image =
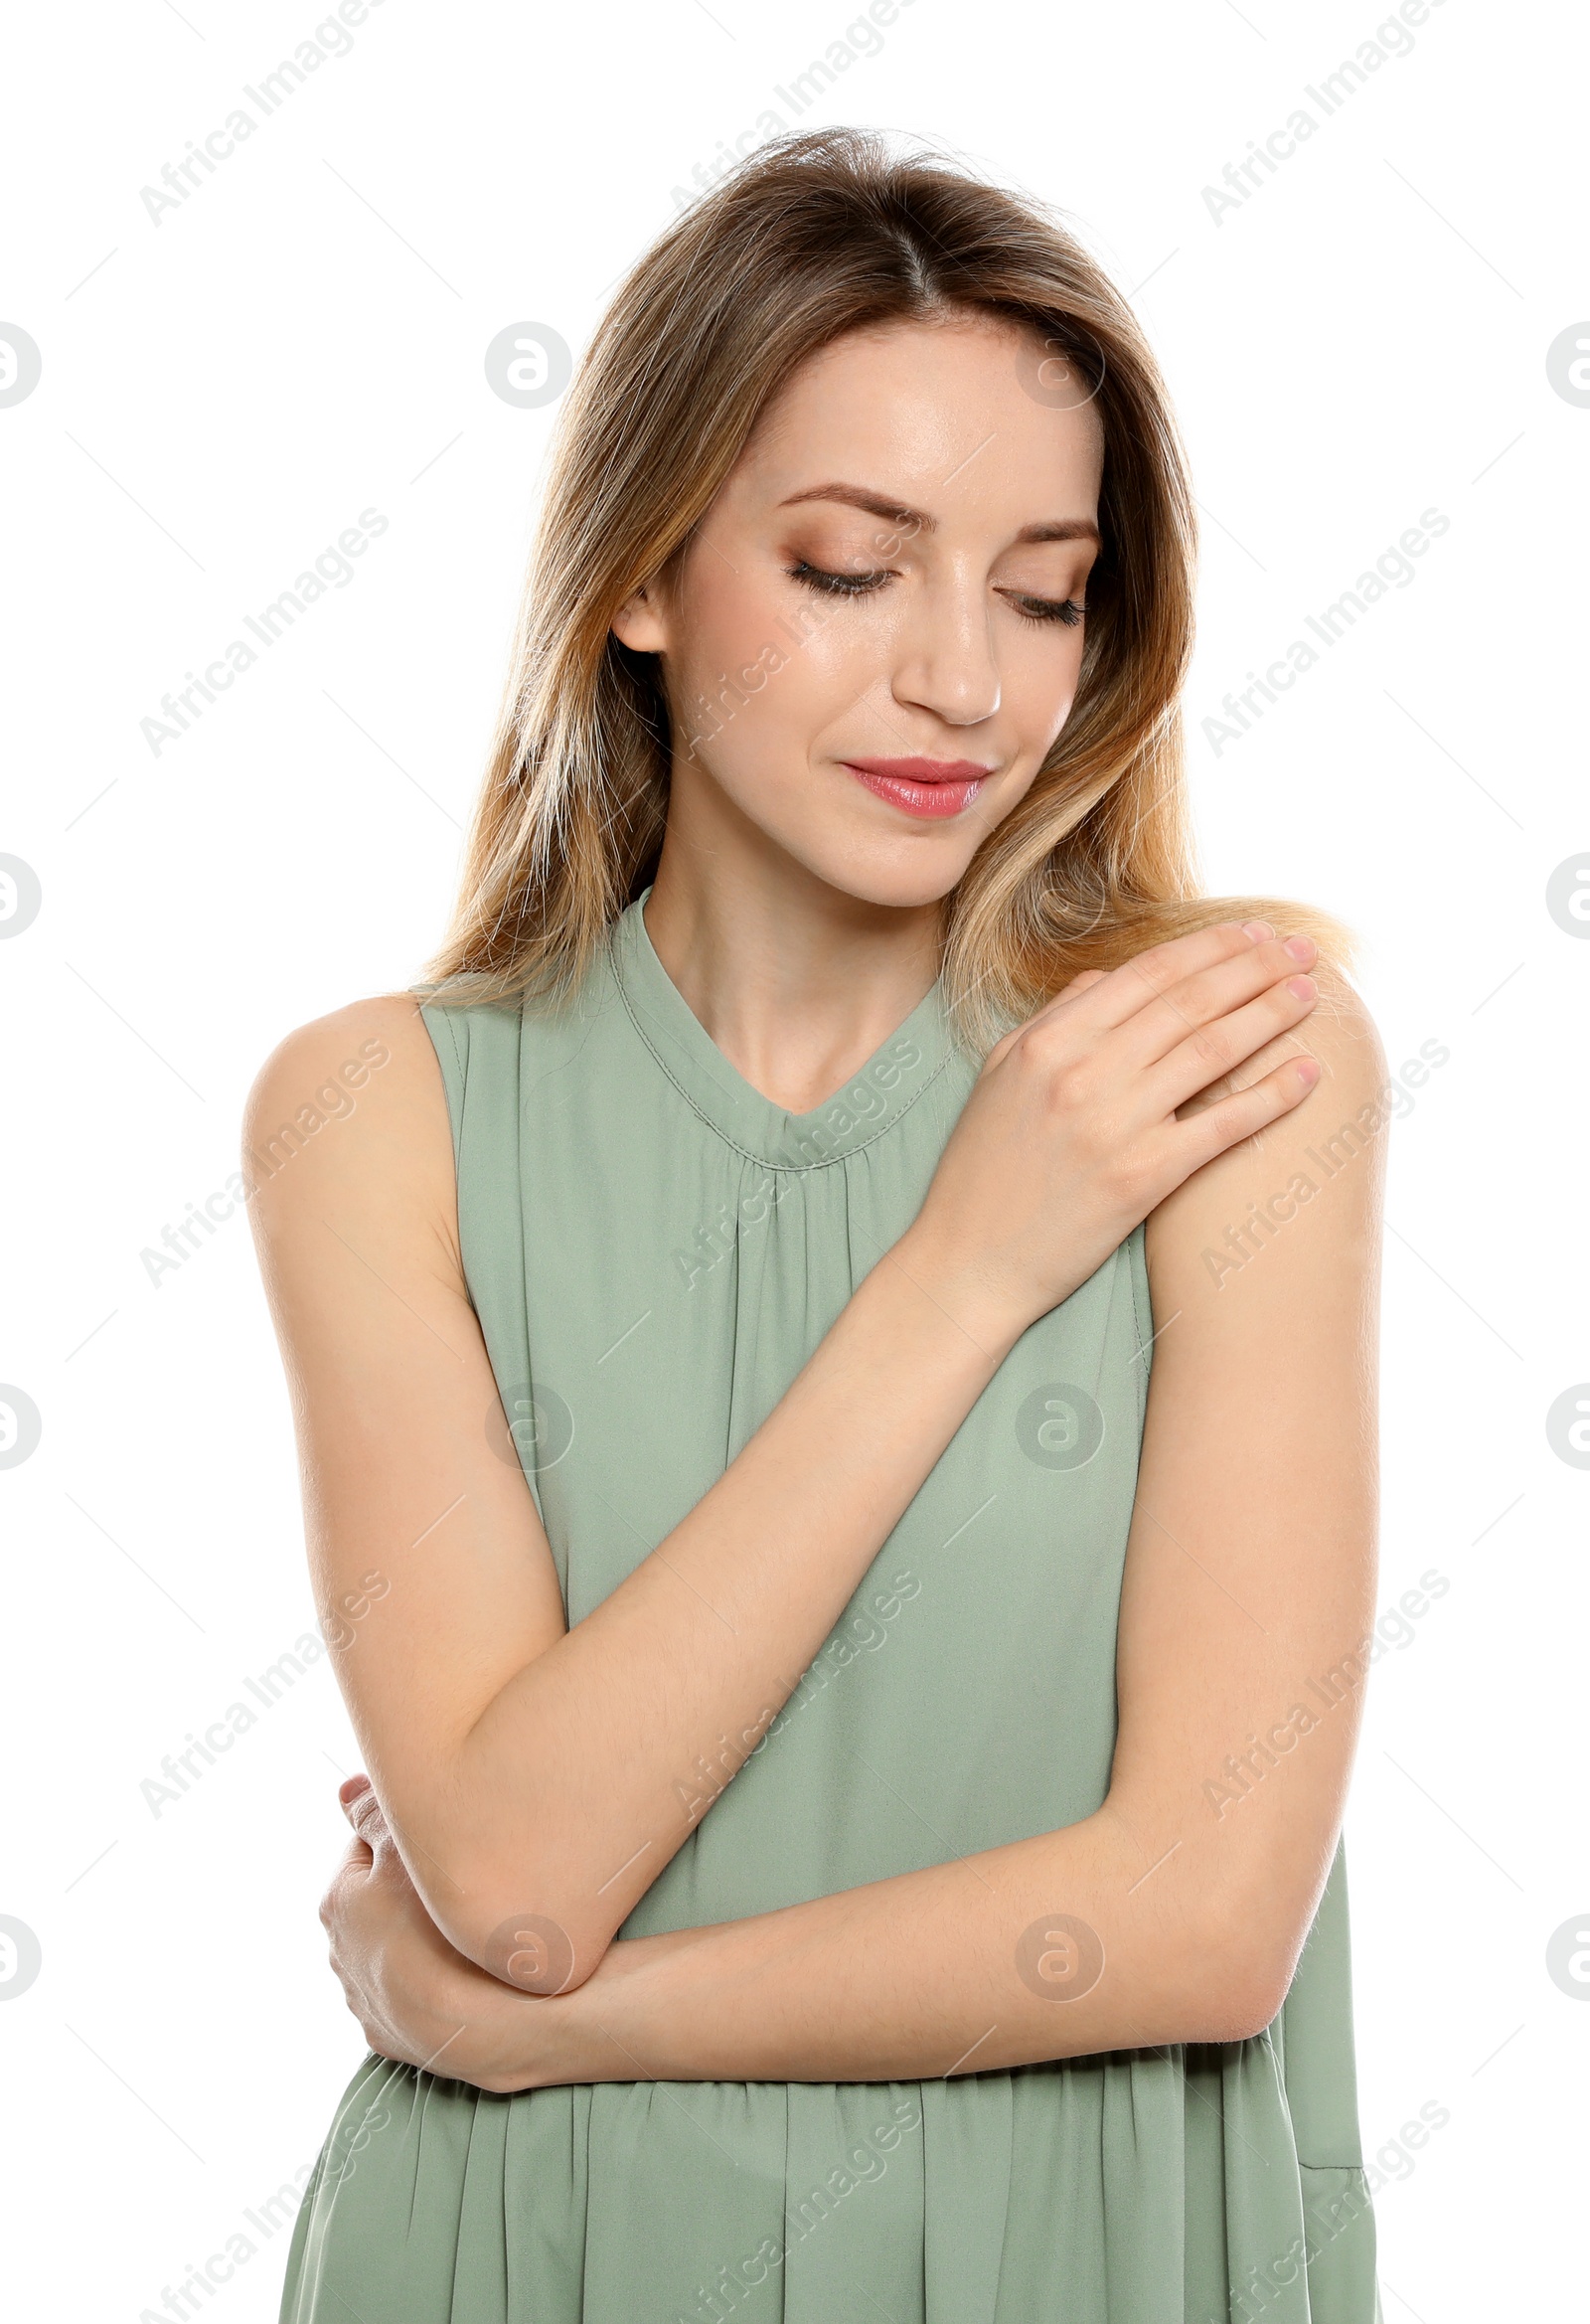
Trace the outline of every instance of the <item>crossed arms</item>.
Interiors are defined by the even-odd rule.
[[[1318,1675],[1353,1655],[1371,1627],[1374,1572],[1376,1314],[1385,1073],[1372,1024],[1345,987],[1333,1006],[1246,1063],[1236,1084],[1305,1048],[1324,1070],[1296,1109],[1208,1162],[1149,1213],[1147,1246],[1158,1335],[1120,1610],[1117,1752],[1104,1805],[1066,1829],[742,1921],[614,1944],[617,1929],[687,1836],[671,1778],[722,1734],[754,1736],[824,1637],[1022,1326],[966,1280],[936,1276],[909,1238],[876,1266],[768,1421],[687,1518],[620,1587],[569,1632],[549,1548],[525,1480],[490,1451],[480,1420],[496,1391],[458,1256],[446,1102],[426,1033],[406,998],[368,1001],[291,1037],[255,1085],[260,1119],[278,1119],[365,1037],[384,1039],[394,1060],[354,1116],[260,1189],[251,1208],[297,1411],[312,1576],[328,1613],[374,1570],[391,1585],[337,1660],[372,1785],[347,1802],[360,1835],[324,1909],[340,1973],[374,2047],[494,2089],[608,2079],[898,2079],[1179,2041],[1244,2039],[1270,2023],[1284,1996],[1333,1857],[1356,1734],[1357,1692],[1244,1791],[1233,1780]],[[1046,1949],[1064,2008],[1023,1970],[1036,1926],[1061,1918],[1096,1942],[1104,1966],[1084,1991],[1063,1929]],[[1320,1150],[1351,1122],[1351,1160],[1327,1175]]]

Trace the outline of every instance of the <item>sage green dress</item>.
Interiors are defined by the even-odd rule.
[[[497,2095],[368,2055],[349,2084],[307,2191],[288,2261],[283,2324],[1377,2324],[1373,2222],[1356,2121],[1346,1888],[1340,1854],[1286,2003],[1270,2030],[1242,2044],[1138,2051],[902,2083],[627,2082]],[[560,1010],[426,1006],[451,1111],[465,1269],[508,1419],[494,1422],[503,1455],[521,1459],[546,1521],[571,1625],[586,1616],[687,1514],[766,1416],[875,1260],[914,1218],[977,1069],[954,1044],[936,988],[834,1100],[794,1117],[748,1086],[704,1031],[655,955],[637,903],[625,911],[575,1002]],[[626,1937],[750,1915],[1066,1825],[1095,1811],[1107,1789],[1116,1725],[1115,1633],[1154,1337],[1141,1227],[1072,1295],[1023,1336],[913,1500],[764,1741],[728,1786],[709,1759],[680,1779],[690,1838],[624,1925]]]

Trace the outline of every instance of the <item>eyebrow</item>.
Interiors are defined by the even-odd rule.
[[[930,533],[936,530],[936,520],[878,492],[842,482],[829,482],[795,493],[778,505],[789,506],[814,501],[835,501],[870,512],[900,527]],[[1099,528],[1089,519],[1070,519],[1036,523],[1022,529],[1015,538],[1019,544],[1088,540],[1101,547]]]

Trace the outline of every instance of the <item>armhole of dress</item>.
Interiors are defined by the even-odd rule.
[[[461,1155],[464,1089],[467,1067],[467,1041],[461,1041],[453,1012],[437,1004],[420,1002],[419,1012],[434,1049],[444,1084],[455,1163],[455,1173],[461,1177]]]
[[[464,1202],[462,1144],[469,1044],[466,1024],[461,1034],[455,1013],[439,1006],[420,1003],[419,1012],[431,1041],[443,1081],[454,1159],[454,1197],[456,1228],[462,1253]],[[466,1265],[464,1288],[472,1309],[480,1315]]]
[[[1137,1346],[1138,1405],[1140,1433],[1146,1417],[1149,1377],[1153,1359],[1154,1332],[1151,1291],[1146,1256],[1146,1222],[1140,1222],[1127,1240],[1127,1254]]]
[[[420,1003],[420,1013],[432,1042],[445,1087],[453,1140],[458,1239],[465,1293],[481,1327],[494,1382],[505,1407],[532,1377],[525,1304],[523,1221],[518,1206],[518,1154],[513,1136],[509,1140],[510,1167],[505,1178],[494,1166],[504,1125],[517,1131],[519,1071],[519,1017],[513,1015],[510,1051],[505,1056],[494,1011]],[[516,1442],[520,1467],[545,1526],[539,1478]],[[469,1127],[469,1155],[464,1154],[466,1119]],[[472,1093],[468,1075],[473,1062],[475,1074]],[[499,1233],[508,1222],[507,1245]]]

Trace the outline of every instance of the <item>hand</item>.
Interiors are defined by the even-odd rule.
[[[520,1991],[479,1968],[450,1946],[430,1919],[398,1853],[368,1774],[346,1778],[338,1795],[356,1835],[321,1904],[320,1917],[329,1934],[332,1963],[372,2052],[498,2094],[560,2083],[649,2078],[644,2063],[608,2020],[616,2018],[644,2041],[653,2031],[630,1996],[647,1991],[647,1974],[662,1956],[694,1941],[701,1932],[686,1930],[612,1945],[585,1984],[551,1999]]]
[[[1177,1109],[1309,1015],[1318,990],[1303,970],[1317,957],[1311,938],[1293,938],[1291,949],[1262,922],[1225,923],[1154,946],[1110,972],[1086,971],[992,1050],[948,1143],[902,1253],[914,1274],[926,1274],[946,1305],[995,1336],[1015,1336],[1078,1288],[1137,1225],[1201,1165],[1297,1106],[1319,1076],[1318,1063],[1300,1053],[1243,1089],[1179,1120]]]
[[[344,1781],[338,1796],[356,1835],[320,1906],[320,1916],[329,1936],[332,1967],[374,2053],[490,2090],[510,2090],[575,2075],[558,2072],[560,2037],[566,2037],[567,2003],[517,1992],[459,1954],[436,1928],[409,1878],[369,1777],[362,1773]]]

